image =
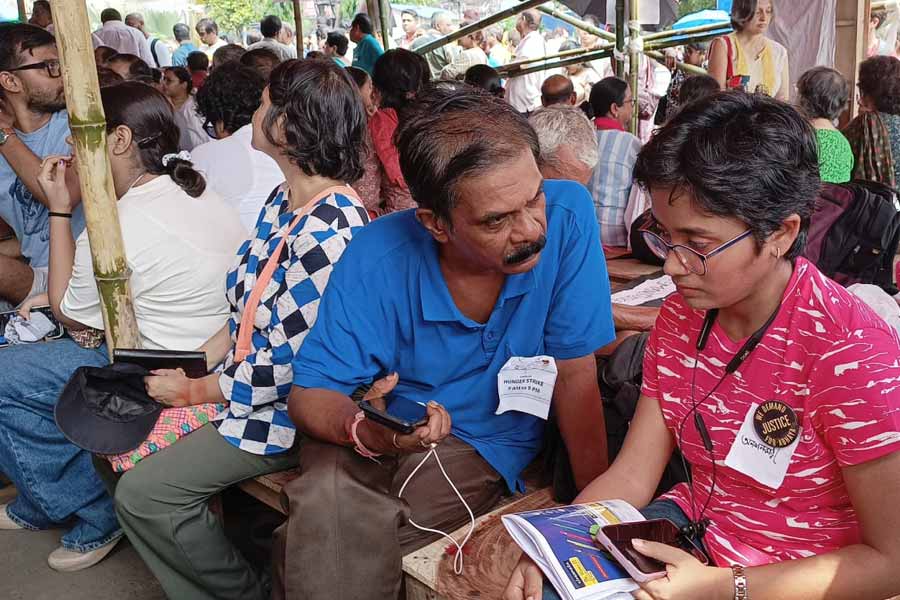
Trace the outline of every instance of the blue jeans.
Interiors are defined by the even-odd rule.
[[[32,530],[44,529],[57,524],[72,527],[60,538],[63,548],[79,552],[87,552],[105,544],[122,535],[111,499],[93,468],[90,454],[70,443],[59,430],[54,420],[54,408],[63,388],[78,366],[106,366],[108,360],[105,348],[85,350],[67,338],[53,341],[10,346],[0,351],[0,468],[16,485],[18,496],[7,508],[7,515],[19,525]]]
[[[674,501],[662,499],[655,501],[640,511],[643,516],[648,520],[657,519],[667,519],[673,522],[677,527],[681,528],[690,524],[690,519]],[[545,580],[542,595],[542,600],[561,600],[560,596],[549,582]],[[694,541],[698,548],[703,548],[701,541],[695,538]]]

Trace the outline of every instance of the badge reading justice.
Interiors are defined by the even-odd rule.
[[[760,405],[754,413],[754,428],[761,441],[774,448],[783,448],[792,444],[799,434],[799,420],[794,410],[786,404],[778,401],[769,401]]]

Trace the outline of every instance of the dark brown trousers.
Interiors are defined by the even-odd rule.
[[[284,488],[281,499],[290,518],[275,532],[274,549],[273,600],[396,600],[402,580],[401,562],[404,554],[433,542],[439,536],[419,531],[409,524],[410,517],[420,525],[450,533],[468,522],[468,513],[443,476],[433,456],[416,474],[407,486],[401,500],[397,495],[402,484],[425,455],[421,454],[379,458],[380,464],[362,457],[350,448],[305,439],[301,442],[300,459],[301,475]],[[471,446],[453,436],[440,443],[437,451],[448,474],[475,514],[484,514],[497,504],[505,490],[503,479]]]

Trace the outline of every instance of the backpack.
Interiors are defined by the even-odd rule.
[[[644,333],[626,338],[609,358],[598,358],[598,381],[603,402],[609,462],[612,463],[620,451],[633,418],[641,391],[643,359],[649,333]],[[570,504],[577,494],[566,448],[555,422],[555,418],[551,416],[545,435],[544,458],[544,473],[552,484],[555,500]],[[689,481],[680,453],[676,448],[662,476],[654,498],[670,490],[678,483]]]
[[[806,249],[804,255],[826,275],[844,286],[860,283],[877,285],[893,296],[898,293],[894,278],[893,262],[900,243],[900,204],[895,190],[881,183],[869,181],[854,181],[847,184],[824,184],[815,210],[811,218]]]
[[[158,38],[154,38],[150,44],[151,53],[154,60],[157,68],[161,68],[161,65],[159,63],[159,59],[157,55],[156,47],[160,40]]]

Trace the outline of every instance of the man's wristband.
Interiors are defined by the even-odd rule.
[[[745,572],[744,567],[740,565],[731,565],[734,581],[734,600],[749,600],[748,581]]]
[[[358,436],[357,429],[359,425],[365,418],[365,414],[360,410],[355,416],[350,428],[351,437],[355,445],[354,450],[360,455],[378,462],[377,457],[382,455],[368,449],[362,442]]]
[[[55,217],[66,218],[70,219],[73,217],[72,213],[68,213],[49,211],[48,214],[51,217]]]

